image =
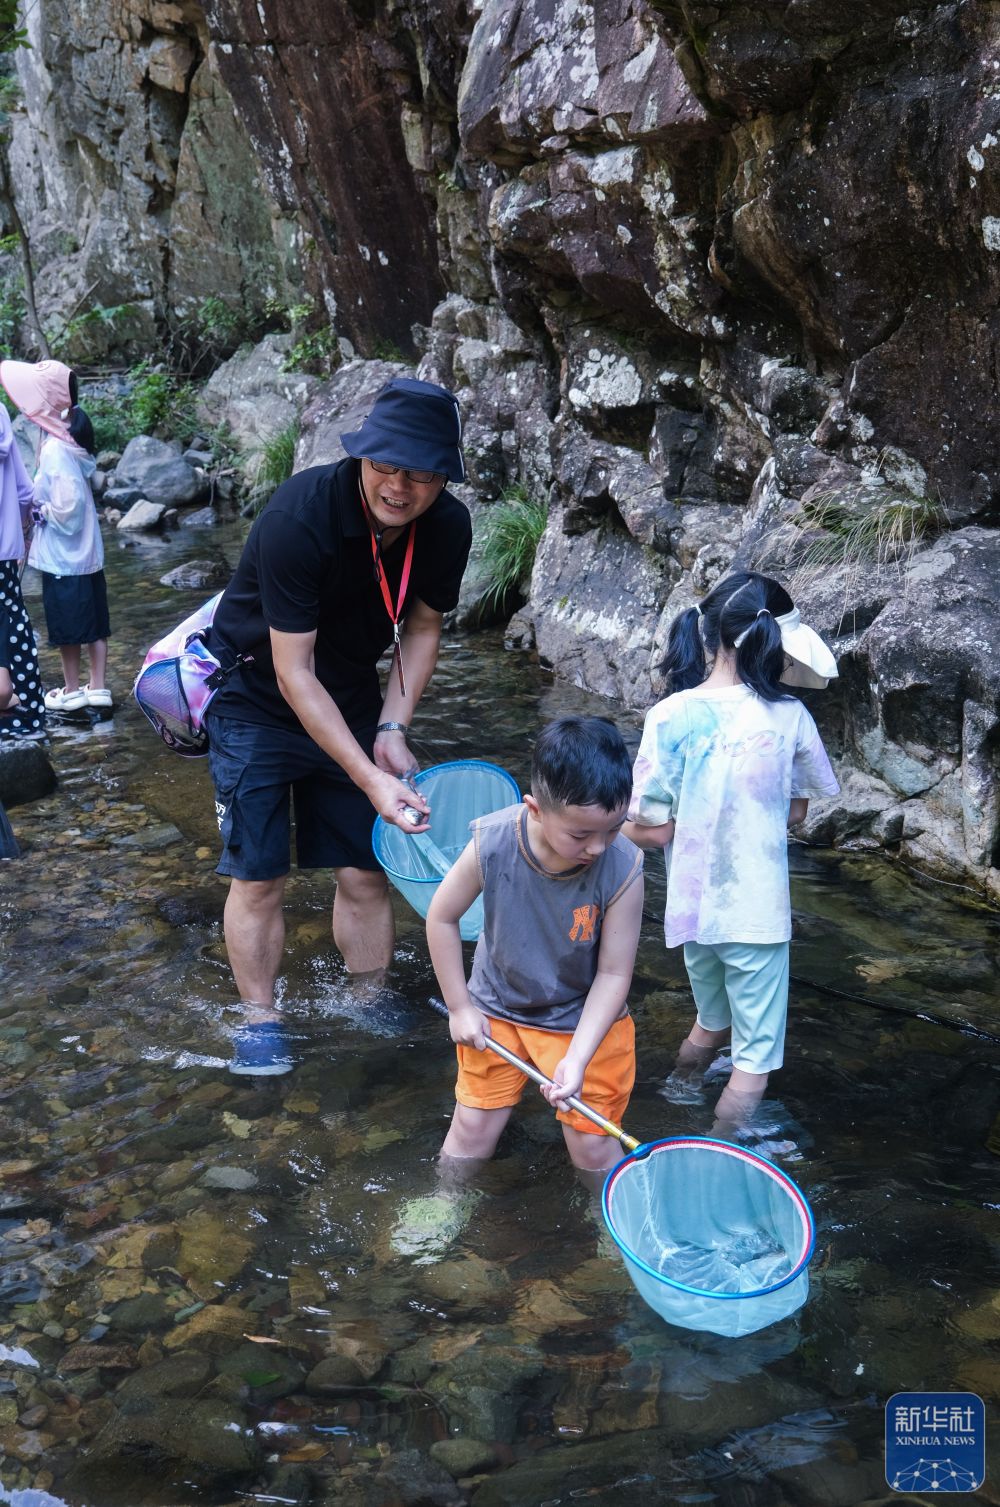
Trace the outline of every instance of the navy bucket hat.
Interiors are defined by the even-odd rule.
[[[453,481],[465,481],[465,473],[461,450],[461,419],[457,399],[449,390],[436,384],[408,378],[395,378],[381,389],[359,430],[341,435],[340,439],[347,454],[357,459],[365,458],[415,470],[434,471]]]

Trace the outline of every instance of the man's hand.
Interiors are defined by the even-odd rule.
[[[379,732],[375,739],[373,755],[374,762],[378,768],[400,778],[419,766],[409,749],[406,743],[405,735],[402,731]]]
[[[423,796],[392,774],[378,770],[365,787],[370,800],[384,821],[409,833],[418,833],[428,830],[429,824],[430,808]],[[406,814],[407,810],[420,812],[420,820],[415,822]]]
[[[471,1001],[449,1009],[449,1023],[451,1038],[455,1043],[470,1046],[480,1050],[486,1049],[486,1037],[490,1034],[488,1020]]]
[[[564,1109],[568,1098],[578,1096],[583,1084],[585,1066],[568,1052],[553,1071],[551,1085],[540,1085],[540,1094],[556,1109]]]

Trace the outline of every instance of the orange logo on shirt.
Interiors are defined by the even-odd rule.
[[[600,913],[597,905],[585,905],[574,909],[573,914],[573,925],[569,933],[569,939],[575,941],[589,942],[594,940],[595,929]]]

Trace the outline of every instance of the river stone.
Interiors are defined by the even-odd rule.
[[[306,1373],[301,1365],[277,1347],[247,1342],[218,1357],[217,1366],[219,1374],[239,1381],[252,1389],[255,1403],[268,1402],[296,1391],[301,1386]]]
[[[165,1351],[173,1352],[190,1348],[215,1356],[226,1354],[242,1339],[248,1328],[248,1316],[243,1310],[227,1304],[207,1305],[182,1320],[175,1321],[175,1327],[162,1336]]]
[[[147,435],[140,435],[129,441],[114,473],[115,487],[131,485],[140,488],[143,497],[166,506],[183,506],[202,500],[207,492],[206,482],[181,456],[176,446]]]
[[[121,1406],[126,1402],[163,1397],[189,1397],[197,1393],[210,1380],[214,1369],[212,1361],[206,1356],[194,1351],[183,1351],[144,1367],[125,1379],[114,1394],[116,1402]]]
[[[202,1186],[215,1189],[245,1191],[257,1186],[258,1180],[257,1175],[249,1169],[231,1165],[215,1165],[207,1170],[200,1180]]]
[[[169,1321],[172,1310],[168,1297],[162,1293],[142,1293],[117,1303],[111,1311],[110,1329],[135,1334],[144,1334],[150,1330],[154,1330]]]
[[[136,1495],[132,1500],[142,1500],[147,1490],[150,1472],[173,1462],[195,1469],[206,1482],[244,1475],[260,1466],[261,1449],[243,1411],[217,1400],[189,1401],[161,1397],[147,1402],[132,1398],[93,1440],[85,1456],[77,1461],[67,1479],[71,1490],[107,1500],[107,1489],[120,1490],[131,1480]]]
[[[0,806],[10,808],[41,799],[57,789],[58,780],[44,747],[35,740],[9,740],[0,743]]]
[[[185,513],[180,520],[180,526],[187,529],[202,528],[213,528],[217,524],[218,516],[216,509],[208,506]]]
[[[430,1456],[456,1479],[489,1469],[497,1463],[497,1454],[493,1446],[480,1440],[465,1436],[436,1441],[430,1448]]]
[[[219,1284],[225,1285],[240,1272],[253,1250],[254,1244],[231,1216],[232,1205],[226,1211],[207,1208],[189,1214],[178,1226],[180,1242],[176,1265],[187,1285],[196,1296],[208,1300],[217,1297]]]
[[[117,523],[117,528],[122,531],[152,531],[158,529],[162,524],[166,510],[165,504],[144,499],[140,499],[133,504]]]
[[[104,489],[103,500],[105,506],[121,510],[130,508],[133,504],[141,500],[145,495],[142,489],[138,485],[124,486],[117,486],[110,484]]]
[[[178,566],[160,578],[160,584],[183,590],[191,589],[204,590],[218,589],[226,586],[231,578],[233,570],[224,558],[220,557],[214,560],[194,560]]]
[[[460,1259],[421,1266],[419,1270],[419,1282],[422,1289],[431,1293],[441,1301],[473,1306],[496,1300],[510,1289],[510,1276],[502,1265],[487,1261],[474,1253]]]
[[[388,1456],[375,1478],[376,1484],[382,1494],[381,1500],[399,1503],[403,1507],[461,1507],[467,1500],[464,1493],[458,1489],[450,1472],[416,1449],[406,1449]]]
[[[58,1370],[63,1373],[85,1372],[95,1368],[108,1371],[115,1370],[134,1370],[138,1364],[138,1357],[133,1347],[125,1344],[110,1345],[92,1344],[81,1342],[73,1346],[64,1353],[58,1365]]]
[[[519,1339],[510,1331],[495,1328],[488,1339],[467,1348],[450,1363],[443,1366],[424,1383],[426,1390],[437,1399],[450,1418],[462,1421],[464,1431],[478,1438],[509,1442],[516,1437],[517,1420],[527,1386],[545,1371],[543,1354],[530,1339]]]
[[[334,1394],[346,1390],[352,1390],[365,1385],[368,1379],[365,1372],[355,1359],[347,1355],[335,1354],[326,1357],[317,1363],[305,1378],[304,1387],[306,1392],[312,1394]]]

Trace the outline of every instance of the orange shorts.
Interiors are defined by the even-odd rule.
[[[635,1076],[634,1024],[630,1014],[612,1024],[587,1068],[579,1098],[618,1126],[626,1111]],[[518,1103],[530,1079],[487,1047],[482,1052],[467,1046],[456,1046],[459,1070],[456,1086],[456,1101],[468,1107],[487,1110],[511,1107]],[[572,1034],[536,1029],[490,1017],[490,1028],[494,1039],[550,1077],[567,1050]],[[586,1133],[603,1134],[600,1128],[572,1109],[557,1111],[557,1119],[575,1129]]]

